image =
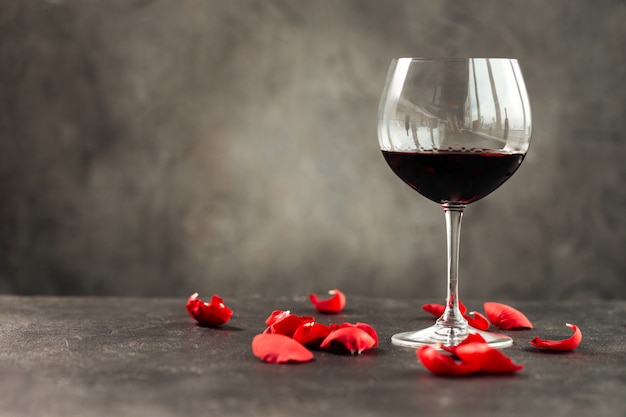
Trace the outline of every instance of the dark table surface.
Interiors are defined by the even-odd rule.
[[[336,316],[316,314],[306,297],[265,299],[255,297],[224,300],[235,312],[230,322],[220,329],[200,327],[185,312],[185,299],[0,296],[0,416],[105,416],[118,415],[147,416],[414,416],[421,415],[458,416],[626,416],[626,301],[590,302],[508,302],[527,315],[536,327],[532,330],[502,332],[513,336],[515,345],[503,351],[526,368],[517,374],[501,376],[482,375],[460,378],[445,378],[430,374],[416,359],[414,350],[392,346],[389,337],[397,331],[429,326],[434,320],[421,310],[421,304],[434,300],[398,300],[349,296],[346,311]],[[376,328],[380,337],[380,346],[357,357],[316,351],[314,361],[303,364],[266,364],[252,355],[251,339],[265,329],[264,320],[275,309],[289,309],[295,314],[315,316],[320,322],[368,322]],[[571,334],[565,323],[575,323],[583,330],[583,342],[575,351],[561,354],[535,351],[528,342],[532,337],[561,338]],[[481,303],[465,302],[470,309],[482,311]]]

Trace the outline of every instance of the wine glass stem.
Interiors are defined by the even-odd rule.
[[[458,284],[459,254],[461,222],[465,205],[461,204],[446,203],[442,205],[444,210],[446,222],[447,246],[447,289],[446,308],[443,314],[437,321],[437,333],[448,340],[445,344],[456,345],[466,337],[468,333],[468,324],[459,309]]]

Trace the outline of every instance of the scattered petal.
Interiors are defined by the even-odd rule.
[[[438,318],[442,316],[445,310],[446,306],[442,304],[431,303],[433,304],[423,304],[422,309],[429,313]],[[467,309],[465,305],[459,300],[459,309],[461,314],[465,314]]]
[[[320,346],[322,349],[333,350],[347,350],[352,354],[356,353],[360,354],[364,351],[372,348],[376,346],[377,340],[373,337],[367,331],[362,328],[353,325],[349,326],[340,327],[330,333],[323,341]]]
[[[467,337],[456,346],[456,347],[471,343],[480,343],[487,344],[486,340],[478,333],[469,333]]]
[[[366,332],[374,339],[375,343],[373,347],[378,346],[378,341],[379,341],[377,333],[374,328],[370,325],[366,323],[357,322],[356,324],[346,323],[348,322],[337,325],[332,323],[330,327],[333,331],[340,328],[352,327],[356,327]]]
[[[486,330],[490,328],[490,324],[486,317],[482,314],[478,312],[473,311],[464,315],[465,319],[467,320],[469,325],[474,328],[480,330]]]
[[[288,310],[282,313],[277,313],[274,311],[266,321],[266,323],[270,322],[271,324],[265,329],[264,333],[271,334],[281,334],[290,337],[292,337],[300,325],[307,322],[313,321],[313,318],[308,316],[298,316],[294,314],[290,314]]]
[[[498,374],[507,373],[511,373],[523,369],[522,365],[515,364],[510,358],[497,349],[490,347],[482,336],[477,333],[471,333],[462,342],[455,346],[440,346],[432,347],[428,346],[419,348],[417,352],[417,356],[427,369],[436,374],[449,376],[466,375],[472,373],[494,373]],[[430,351],[424,348],[434,349]]]
[[[467,310],[467,308],[461,301],[460,299],[459,301],[459,309],[462,314],[465,314]]]
[[[232,310],[223,303],[223,299],[216,295],[212,296],[211,301],[207,303],[198,298],[198,293],[194,293],[189,298],[186,305],[186,308],[191,317],[198,321],[201,325],[210,326],[217,326],[222,325],[229,321],[233,314]]]
[[[276,322],[281,320],[291,314],[289,310],[274,310],[270,315],[265,321],[266,326],[270,326]]]
[[[372,347],[377,347],[379,339],[377,333],[374,328],[370,325],[366,323],[356,322],[356,327],[361,329],[365,331],[373,338],[375,343]]]
[[[346,298],[343,292],[337,289],[329,291],[331,297],[326,299],[320,300],[316,294],[310,294],[309,297],[314,306],[318,311],[322,313],[335,314],[340,312],[344,309],[346,302]]]
[[[441,304],[424,304],[422,307],[423,310],[429,313],[438,318],[439,317],[443,314],[445,310],[445,306]]]
[[[331,327],[314,321],[310,321],[299,324],[300,325],[293,334],[293,339],[309,348],[319,348],[322,342],[331,332]]]
[[[567,351],[575,349],[582,341],[582,333],[580,329],[576,325],[567,323],[565,324],[572,329],[574,333],[568,338],[561,340],[546,340],[536,337],[530,341],[530,344],[535,347],[540,348],[551,350],[562,351]]]
[[[484,309],[487,316],[491,322],[493,324],[500,329],[506,330],[519,329],[532,329],[533,326],[529,319],[522,313],[514,308],[505,304],[493,302],[486,302],[484,305]]]
[[[313,359],[313,354],[306,347],[289,337],[281,334],[260,334],[255,336],[252,342],[252,350],[254,355],[265,362],[272,363],[301,362],[307,362]]]
[[[481,372],[490,373],[511,373],[523,369],[522,365],[515,364],[512,360],[498,349],[491,347],[487,344],[482,342],[473,342],[457,346],[454,352],[462,362],[471,363],[477,366]]]
[[[479,367],[477,363],[465,362],[456,359],[455,356],[440,350],[432,346],[422,346],[416,350],[416,355],[420,361],[429,371],[438,375],[449,376],[461,376],[479,372]]]

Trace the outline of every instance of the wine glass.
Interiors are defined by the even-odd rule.
[[[486,332],[471,328],[459,309],[458,278],[460,231],[463,212],[466,206],[488,195],[512,176],[524,159],[531,137],[531,111],[523,77],[516,59],[494,58],[401,58],[392,60],[379,106],[378,132],[379,144],[385,159],[395,174],[416,191],[431,200],[442,205],[445,215],[447,239],[447,294],[445,311],[433,326],[422,330],[399,333],[392,336],[392,344],[409,347],[438,344],[455,346],[472,333],[478,333],[493,347],[506,347],[512,345],[512,339],[505,335]]]

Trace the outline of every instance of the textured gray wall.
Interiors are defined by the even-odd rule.
[[[527,159],[512,180],[486,199],[468,207],[462,226],[461,297],[486,299],[626,298],[625,144],[626,140],[626,7],[622,1],[556,1],[474,2],[410,0],[297,1],[0,0],[0,293],[186,295],[194,291],[232,296],[247,294],[307,294],[337,287],[349,293],[444,298],[444,222],[441,208],[413,192],[391,173],[379,152],[376,135],[377,104],[389,62],[394,56],[510,56],[519,58],[533,106],[534,138]]]

